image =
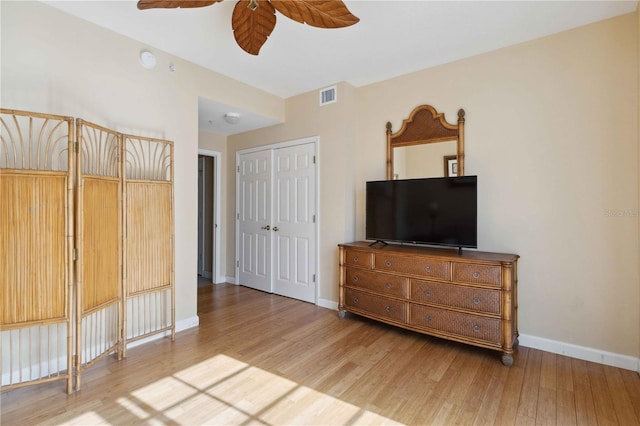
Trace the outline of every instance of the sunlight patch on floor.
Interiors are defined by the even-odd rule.
[[[399,424],[392,420],[312,389],[262,369],[247,364],[225,355],[220,354],[181,371],[169,377],[164,377],[117,399],[117,409],[105,415],[98,410],[83,413],[64,422],[71,424],[91,424],[144,422],[148,424],[175,424],[184,425],[205,424],[260,424],[264,425],[301,424]]]
[[[127,410],[132,414],[140,419],[144,419],[148,416],[146,411],[139,406],[131,400],[125,397],[121,397],[115,401],[123,408]]]
[[[79,415],[68,421],[63,422],[66,424],[73,425],[106,425],[111,424],[104,419],[98,414],[94,411],[89,411]],[[50,422],[46,422],[42,423],[52,425],[60,424],[58,420],[52,418]]]

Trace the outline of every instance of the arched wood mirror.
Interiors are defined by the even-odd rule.
[[[397,133],[392,133],[392,126],[390,122],[386,123],[387,145],[387,179],[405,179],[429,177],[458,176],[464,176],[464,132],[465,112],[462,108],[458,112],[458,124],[451,124],[446,121],[443,113],[438,113],[431,105],[422,105],[415,108],[407,119],[403,120],[401,129]]]

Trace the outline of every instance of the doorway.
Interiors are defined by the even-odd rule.
[[[317,264],[317,195],[316,138],[308,139],[242,151],[237,153],[237,263],[236,276],[240,284],[260,290],[286,296],[313,303],[317,302],[316,268]]]
[[[220,263],[220,191],[221,181],[220,153],[215,151],[199,150],[198,157],[198,210],[197,214],[198,230],[197,270],[198,274],[198,283],[220,283],[225,281],[221,278]]]

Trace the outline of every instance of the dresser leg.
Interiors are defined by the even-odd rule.
[[[512,366],[513,364],[513,356],[514,355],[505,353],[504,355],[503,353],[501,360],[503,364],[504,365],[508,367]]]
[[[338,311],[338,315],[339,319],[344,319],[346,314],[346,311],[342,309],[339,309]]]

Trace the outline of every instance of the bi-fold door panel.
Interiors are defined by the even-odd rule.
[[[315,150],[314,144],[309,143],[274,150],[274,206],[273,223],[277,231],[273,233],[275,248],[273,286],[274,293],[313,303],[316,298],[316,288],[313,278],[315,274],[315,239],[316,169],[314,160]]]
[[[238,199],[239,215],[238,221],[240,265],[238,273],[239,283],[258,290],[271,292],[271,228],[271,151],[259,151],[245,154],[239,157],[239,173],[238,177],[239,187]]]
[[[67,117],[0,109],[0,257],[3,261],[0,271],[1,313],[0,317],[1,335],[1,383],[3,389],[56,380],[66,380],[68,393],[72,388],[72,318],[73,180],[73,118]]]
[[[78,256],[76,267],[76,277],[78,302],[76,306],[76,389],[80,389],[83,369],[112,353],[122,354],[122,249],[121,154],[122,136],[115,131],[78,119],[76,125],[77,145],[77,164],[76,245]]]

